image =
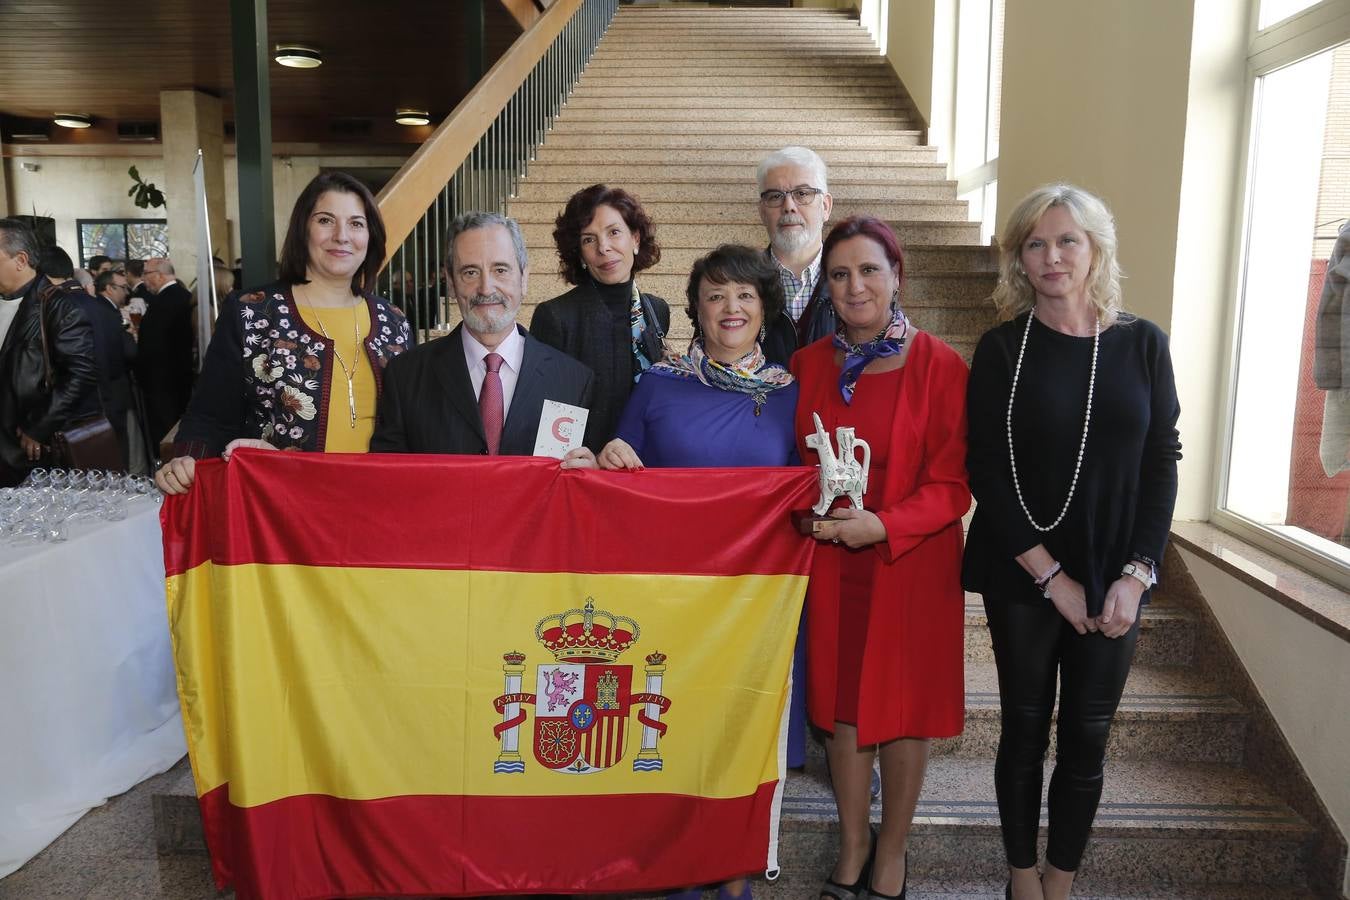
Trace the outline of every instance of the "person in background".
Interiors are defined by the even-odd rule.
[[[53,286],[35,268],[39,258],[38,242],[32,230],[18,218],[0,218],[0,487],[20,484],[30,468],[40,463],[55,433],[99,411],[98,368],[95,356],[93,330],[76,297]]]
[[[118,437],[122,449],[124,465],[130,461],[129,418],[134,406],[130,374],[138,350],[136,342],[122,317],[122,311],[129,299],[129,290],[125,274],[110,269],[102,272],[95,279],[97,294],[89,318],[96,323],[96,346],[104,335],[107,346],[100,355],[100,392],[104,410]]]
[[[105,255],[96,255],[89,258],[87,271],[91,277],[96,277],[103,272],[112,270],[115,266],[114,261],[109,257]]]
[[[619,416],[643,372],[664,357],[663,339],[669,328],[669,306],[663,298],[639,291],[635,275],[659,262],[660,252],[652,221],[636,198],[622,189],[596,184],[575,193],[557,218],[553,233],[563,278],[575,288],[536,307],[529,332],[540,341],[580,361],[595,373],[595,396],[587,427],[587,445],[597,450],[611,439]]]
[[[1088,839],[1103,787],[1106,744],[1136,648],[1139,608],[1148,598],[1169,533],[1177,489],[1179,407],[1167,337],[1157,326],[1123,311],[1114,219],[1102,200],[1070,184],[1040,186],[1016,205],[1000,238],[1000,278],[993,297],[1004,322],[984,334],[975,351],[968,391],[970,481],[977,501],[963,565],[964,588],[982,594],[997,667],[1002,715],[994,778],[1009,876],[1005,897],[1067,899]],[[1048,839],[1043,876],[1036,871],[1044,765],[1058,684],[1057,756],[1048,791]]]
[[[768,155],[760,162],[757,172],[760,218],[770,239],[766,254],[778,269],[786,300],[783,311],[768,323],[764,350],[770,361],[786,365],[795,350],[835,331],[835,318],[821,275],[821,256],[824,226],[832,210],[832,197],[828,191],[827,169],[819,155],[806,147],[789,146]]]
[[[278,281],[258,289],[235,293],[223,300],[200,380],[176,437],[173,458],[156,473],[156,482],[165,493],[184,493],[193,485],[196,458],[231,455],[238,447],[365,453],[375,426],[376,405],[389,361],[410,347],[411,334],[403,312],[372,292],[385,254],[385,228],[373,196],[362,182],[343,172],[325,172],[312,179],[294,204],[283,245]]]
[[[192,394],[194,334],[192,325],[193,299],[187,288],[176,279],[172,262],[167,257],[146,260],[143,272],[145,282],[152,293],[138,329],[138,357],[135,372],[145,400],[148,434],[156,449],[180,419]]]

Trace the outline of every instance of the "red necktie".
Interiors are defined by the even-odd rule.
[[[504,419],[503,389],[499,373],[504,358],[493,351],[485,356],[484,361],[487,370],[479,396],[479,408],[489,455],[498,455]]]

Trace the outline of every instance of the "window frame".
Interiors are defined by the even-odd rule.
[[[162,225],[167,227],[167,218],[77,218],[75,224],[76,230],[78,261],[82,268],[86,259],[83,229],[83,225],[122,225],[124,236],[124,249],[126,244],[126,225]]]
[[[1247,256],[1251,233],[1257,132],[1260,122],[1260,80],[1267,75],[1350,41],[1350,0],[1325,0],[1258,31],[1255,27],[1261,0],[1249,0],[1249,31],[1239,183],[1236,188],[1240,211],[1232,239],[1234,267],[1231,273],[1233,287],[1222,366],[1220,422],[1212,490],[1211,523],[1346,590],[1350,590],[1350,565],[1312,546],[1226,508],[1237,407],[1237,391],[1247,284]]]

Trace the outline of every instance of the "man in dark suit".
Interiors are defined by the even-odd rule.
[[[469,213],[454,220],[447,235],[447,273],[464,321],[448,336],[426,343],[392,360],[384,373],[376,428],[370,444],[371,452],[411,452],[455,454],[532,455],[545,399],[590,409],[594,376],[589,368],[532,338],[515,320],[526,291],[528,275],[525,244],[517,222],[495,213]]]
[[[186,287],[176,280],[172,262],[167,258],[156,258],[145,261],[144,279],[152,294],[139,327],[138,354],[136,373],[145,400],[147,427],[154,450],[183,414],[191,395],[193,376],[193,297]]]
[[[96,350],[101,350],[99,357],[101,375],[100,390],[105,413],[117,434],[122,448],[124,463],[129,460],[128,416],[133,404],[130,371],[137,357],[137,344],[124,322],[121,311],[130,298],[130,289],[125,274],[114,270],[104,270],[95,279],[96,296],[91,302],[90,318],[95,326]]]

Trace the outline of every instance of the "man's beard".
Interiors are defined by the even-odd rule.
[[[469,299],[464,315],[465,322],[470,331],[477,334],[496,334],[508,330],[515,322],[514,310],[509,309],[509,300],[499,292],[484,296],[476,295]]]
[[[781,254],[793,254],[804,249],[818,239],[818,235],[813,235],[802,216],[794,216],[789,218],[785,216],[786,224],[796,224],[802,226],[794,229],[783,230],[784,222],[780,221],[778,230],[775,234],[771,242],[773,249]]]

